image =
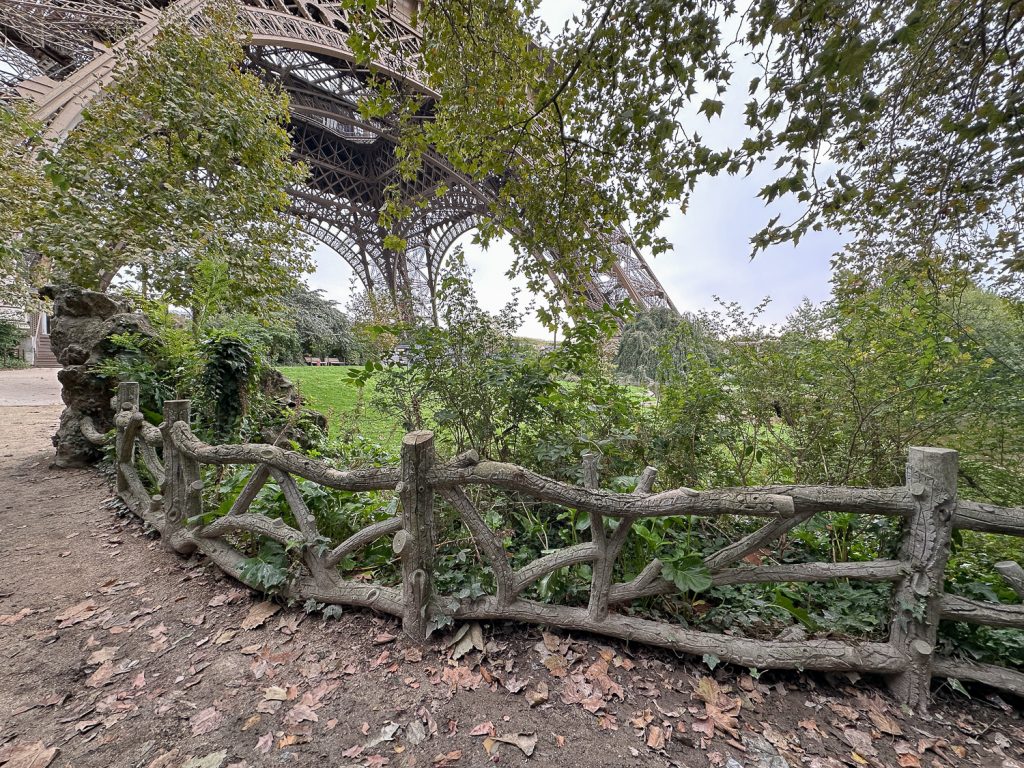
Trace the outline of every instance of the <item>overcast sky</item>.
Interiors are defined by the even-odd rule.
[[[767,296],[773,300],[763,317],[766,322],[779,322],[805,298],[820,302],[829,295],[829,263],[831,255],[841,247],[842,239],[836,232],[811,233],[796,247],[789,245],[772,248],[750,260],[750,239],[774,214],[781,213],[784,221],[795,217],[795,206],[778,205],[767,208],[756,194],[771,175],[757,172],[749,178],[721,176],[700,181],[685,216],[676,209],[661,228],[674,249],[648,260],[678,308],[684,311],[712,307],[715,295],[726,301],[738,301],[750,309]],[[482,307],[494,311],[507,303],[511,284],[524,285],[522,280],[510,281],[505,275],[513,256],[506,243],[495,243],[486,252],[471,243],[471,233],[459,240],[475,273],[475,285]],[[728,144],[744,133],[742,114],[749,74],[741,63],[734,79],[735,93],[726,94],[724,113],[709,125],[703,116],[696,117],[698,131]],[[318,244],[314,254],[318,269],[307,281],[343,306],[348,302],[352,273],[347,264],[329,248]],[[579,5],[573,0],[544,0],[540,10],[551,28],[557,31]],[[521,334],[542,338],[548,334],[534,317],[526,318]]]

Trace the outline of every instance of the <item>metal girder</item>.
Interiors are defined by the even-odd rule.
[[[423,95],[425,111],[437,96],[426,84],[421,69],[419,36],[412,22],[418,0],[387,0],[376,9],[377,22],[392,44],[369,67],[358,64],[347,42],[354,20],[341,3],[324,0],[238,0],[240,20],[249,33],[247,68],[290,93],[294,155],[310,167],[310,177],[292,192],[291,211],[303,228],[346,260],[369,291],[387,291],[408,313],[433,314],[437,279],[444,258],[458,237],[485,222],[495,190],[492,184],[477,184],[457,172],[442,156],[428,152],[420,172],[411,181],[398,175],[392,127],[382,120],[364,120],[358,112],[359,99],[369,93],[370,75],[389,78],[408,93]],[[78,123],[83,108],[111,83],[118,58],[126,47],[149,44],[163,18],[172,13],[201,26],[204,0],[0,0],[0,97],[31,99],[36,105],[34,117],[47,124],[49,137],[57,142]],[[640,308],[674,306],[655,275],[626,233],[620,230],[609,238],[615,261],[572,287],[557,273],[551,277],[565,294],[582,294],[590,305],[618,304],[627,299]],[[397,189],[415,212],[398,223],[396,233],[409,244],[403,254],[384,249],[384,232],[378,222],[386,188]],[[536,256],[543,264],[554,261],[545,255]]]

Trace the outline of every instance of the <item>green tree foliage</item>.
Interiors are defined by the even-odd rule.
[[[586,8],[584,21],[549,44],[549,31],[536,15],[535,0],[486,0],[472,4],[434,0],[423,4],[417,20],[424,34],[422,68],[429,86],[442,95],[433,102],[433,120],[421,120],[422,96],[383,82],[363,106],[364,116],[386,119],[396,126],[404,172],[413,177],[430,149],[436,149],[464,175],[499,189],[492,207],[493,221],[483,226],[480,237],[485,242],[502,230],[509,231],[518,257],[516,268],[525,273],[533,290],[546,294],[552,307],[566,298],[549,287],[547,271],[552,262],[570,287],[612,257],[605,236],[633,215],[638,242],[664,251],[668,243],[654,234],[666,211],[663,202],[683,195],[680,168],[693,154],[684,149],[674,111],[684,105],[706,66],[721,66],[690,54],[696,41],[718,37],[714,18],[682,14],[670,3],[611,4]],[[365,11],[364,22],[353,27],[352,48],[367,59],[380,55],[386,37],[374,22],[375,0],[356,0],[350,4]],[[394,199],[381,218],[388,227],[417,201]],[[538,253],[550,254],[547,265],[533,257]],[[570,301],[572,312],[583,309]]]
[[[422,325],[407,332],[409,365],[393,365],[377,376],[374,403],[381,411],[399,414],[408,429],[433,428],[454,453],[473,448],[482,455],[505,461],[515,461],[561,476],[578,474],[580,451],[595,448],[621,464],[635,449],[634,425],[640,402],[612,380],[610,373],[600,361],[593,339],[577,341],[556,353],[538,354],[534,348],[513,336],[522,319],[515,300],[494,316],[479,309],[464,262],[455,258],[441,279],[438,306],[440,326]]]
[[[29,304],[30,263],[21,240],[22,232],[45,211],[45,202],[50,189],[39,154],[39,127],[28,118],[28,108],[22,104],[0,104],[0,303],[12,306],[25,306]]]
[[[562,31],[551,32],[539,18],[537,0],[426,0],[417,18],[424,35],[422,69],[439,98],[433,101],[433,121],[420,120],[421,96],[385,83],[365,105],[366,114],[391,120],[402,142],[400,153],[411,175],[429,147],[435,147],[471,178],[496,182],[500,191],[492,208],[497,226],[510,229],[521,258],[519,265],[540,288],[548,265],[526,257],[543,251],[572,276],[608,257],[599,234],[629,220],[640,245],[668,248],[656,231],[672,204],[685,206],[696,181],[704,175],[748,173],[766,162],[776,166],[760,195],[768,202],[789,196],[804,210],[795,222],[770,221],[754,239],[755,250],[828,226],[848,229],[864,247],[846,252],[855,265],[901,253],[929,261],[939,257],[1010,278],[1023,270],[1020,219],[1024,148],[1020,140],[1022,18],[1010,0],[971,3],[862,0],[757,0],[742,10],[731,0],[698,0],[683,4],[649,0],[588,0]],[[729,147],[700,125],[720,118],[727,99],[747,98],[745,135]],[[349,0],[368,17],[353,33],[352,46],[367,59],[380,54],[386,36],[369,20],[377,0]],[[383,218],[385,226],[415,201],[398,201]]]
[[[319,357],[333,357],[346,362],[354,361],[357,353],[356,345],[349,320],[336,304],[323,296],[323,291],[310,289],[301,284],[282,299],[284,317],[293,324],[297,332],[303,353]]]
[[[158,295],[177,305],[191,307],[198,287],[216,272],[220,310],[264,311],[267,298],[289,288],[309,265],[292,221],[287,217],[288,187],[304,178],[304,169],[291,163],[287,96],[264,85],[257,76],[241,71],[244,40],[229,2],[211,3],[199,32],[180,19],[163,26],[150,49],[134,52],[125,60],[112,87],[86,111],[83,120],[51,159],[46,171],[54,187],[53,199],[27,229],[27,241],[72,282],[104,289],[117,272],[127,267],[148,295]]]
[[[688,314],[681,317],[669,308],[655,308],[648,311],[636,313],[624,326],[614,358],[618,373],[627,380],[639,384],[655,384],[672,376],[674,371],[687,367],[688,356],[696,352],[705,357],[713,353],[713,349],[706,342],[706,334],[700,317]]]
[[[283,296],[272,298],[276,309],[266,310],[260,315],[222,312],[211,316],[205,325],[206,329],[231,330],[261,348],[269,361],[278,364],[303,363],[303,354],[319,357],[334,357],[347,362],[357,356],[357,348],[348,319],[333,303],[322,296],[322,291],[310,289],[301,283]]]
[[[201,346],[201,358],[203,365],[199,379],[200,389],[199,404],[217,440],[228,440],[237,429],[240,420],[248,408],[250,396],[258,384],[260,364],[258,352],[240,335],[229,332],[219,332],[205,340]]]
[[[0,319],[0,368],[16,367],[22,362],[13,356],[13,352],[16,346],[22,339],[24,335],[23,331],[14,324]]]
[[[937,249],[979,269],[1007,268],[1013,274],[1024,268],[1019,215],[1024,149],[1021,139],[1020,92],[1024,77],[1017,64],[1024,47],[1020,14],[1011,2],[879,2],[874,0],[852,3],[833,0],[812,3],[759,1],[747,12],[746,45],[758,52],[759,76],[751,85],[752,98],[745,113],[752,135],[738,159],[745,162],[778,156],[780,177],[761,192],[767,200],[787,194],[806,204],[806,216],[791,225],[770,225],[757,242],[796,241],[810,227],[847,226],[867,241],[899,242],[893,251],[935,257]],[[863,259],[864,251],[849,254]]]
[[[779,328],[766,327],[734,305],[702,316],[695,336],[692,325],[682,323],[672,346],[661,353],[670,364],[660,367],[658,415],[650,441],[677,482],[705,487],[766,482],[787,482],[885,486],[901,484],[909,445],[941,445],[961,450],[966,492],[1006,504],[1019,504],[1022,477],[1016,467],[1024,450],[1024,410],[1017,395],[1020,379],[1019,355],[1024,332],[1017,304],[978,288],[967,275],[934,267],[906,268],[897,273],[880,273],[868,281],[861,273],[842,273],[836,279],[836,299],[820,307],[804,304]]]

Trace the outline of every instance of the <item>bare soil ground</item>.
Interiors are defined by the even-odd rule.
[[[62,400],[61,395],[61,386],[57,379],[57,369],[38,368],[15,370],[0,370],[0,406],[40,406],[60,404]]]
[[[252,766],[478,767],[492,763],[547,768],[575,766],[725,766],[729,768],[838,768],[842,766],[990,766],[1024,768],[1024,728],[1019,705],[982,690],[970,701],[940,689],[930,718],[910,717],[882,693],[877,681],[764,672],[757,680],[743,670],[718,668],[713,674],[697,662],[649,649],[520,626],[468,627],[458,643],[445,638],[422,650],[404,641],[394,621],[354,610],[332,620],[267,603],[199,559],[186,560],[168,552],[133,518],[119,516],[106,478],[96,470],[51,470],[49,437],[60,413],[57,406],[0,407],[0,766],[12,768],[136,766],[140,768],[218,768]]]

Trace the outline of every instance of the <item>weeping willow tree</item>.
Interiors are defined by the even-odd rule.
[[[715,347],[718,342],[707,326],[706,319],[689,313],[682,316],[667,308],[655,308],[648,311],[636,313],[624,326],[614,360],[619,376],[635,384],[652,385],[659,384],[685,372],[693,356],[708,362],[716,357]]]

